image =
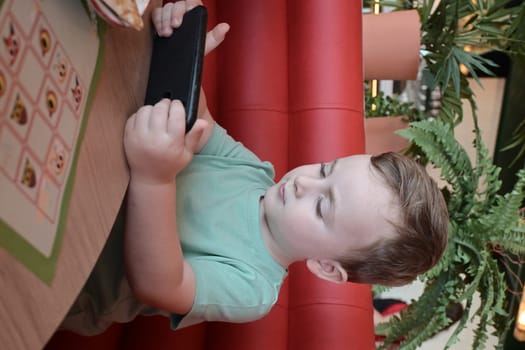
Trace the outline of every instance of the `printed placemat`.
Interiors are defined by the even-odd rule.
[[[0,0],[0,237],[0,249],[5,249],[46,283],[50,283],[54,273],[66,222],[67,211],[73,183],[77,158],[101,59],[103,30],[80,0]]]

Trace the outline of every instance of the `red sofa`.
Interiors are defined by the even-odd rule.
[[[222,46],[206,58],[203,81],[212,113],[231,135],[245,144],[263,159],[275,164],[277,179],[292,167],[357,153],[364,153],[362,28],[361,1],[333,0],[328,4],[313,0],[272,0],[256,1],[234,0],[204,0],[208,9],[210,26],[220,21],[230,22],[231,30]],[[102,335],[88,338],[58,331],[46,346],[45,350],[66,349],[228,349],[303,350],[374,349],[371,286],[348,283],[337,285],[315,278],[300,262],[292,266],[277,303],[268,316],[258,321],[245,324],[205,323],[177,331],[169,330],[169,321],[162,317],[140,317],[128,324],[116,324]]]

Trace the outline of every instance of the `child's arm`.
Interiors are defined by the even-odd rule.
[[[171,102],[164,100],[153,106],[144,106],[135,114],[131,116],[126,125],[124,144],[127,158],[130,168],[130,183],[128,188],[125,245],[125,255],[128,278],[135,295],[146,304],[160,309],[179,314],[186,314],[192,307],[195,291],[195,284],[193,272],[189,264],[184,261],[180,245],[175,218],[176,206],[176,192],[175,177],[190,161],[193,155],[202,149],[207,142],[213,130],[214,121],[207,107],[204,93],[201,88],[201,94],[198,113],[198,119],[188,134],[184,135],[185,122],[183,105],[177,101]],[[201,4],[201,0],[190,0],[169,3],[153,11],[153,22],[159,35],[171,35],[172,29],[180,26],[184,13]],[[221,23],[209,32],[206,38],[205,53],[212,51],[222,42],[229,27],[226,23]]]
[[[131,287],[137,298],[146,304],[170,312],[185,314],[192,308],[195,291],[195,285],[193,272],[188,264],[184,261],[179,241],[175,217],[176,207],[176,190],[175,177],[190,161],[207,125],[206,121],[199,119],[189,133],[185,135],[185,115],[183,105],[179,102],[165,99],[155,105],[142,107],[128,119],[125,130],[124,145],[130,171],[130,182],[128,190],[125,240],[124,245],[126,268]]]

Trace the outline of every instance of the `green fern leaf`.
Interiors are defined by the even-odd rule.
[[[470,210],[476,186],[473,182],[474,175],[469,157],[465,150],[455,139],[450,124],[437,120],[425,120],[410,123],[410,127],[405,129],[399,130],[397,133],[417,145],[432,163],[441,170],[441,177],[451,185],[454,193],[453,199],[449,204],[449,211],[455,215],[466,216]]]

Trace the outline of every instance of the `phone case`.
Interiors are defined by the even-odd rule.
[[[146,93],[145,104],[153,105],[164,98],[181,100],[185,107],[186,115],[186,132],[190,130],[196,120],[199,99],[206,33],[207,17],[207,9],[202,6],[198,6],[184,14],[181,26],[175,29],[170,37],[154,36],[148,83]]]

